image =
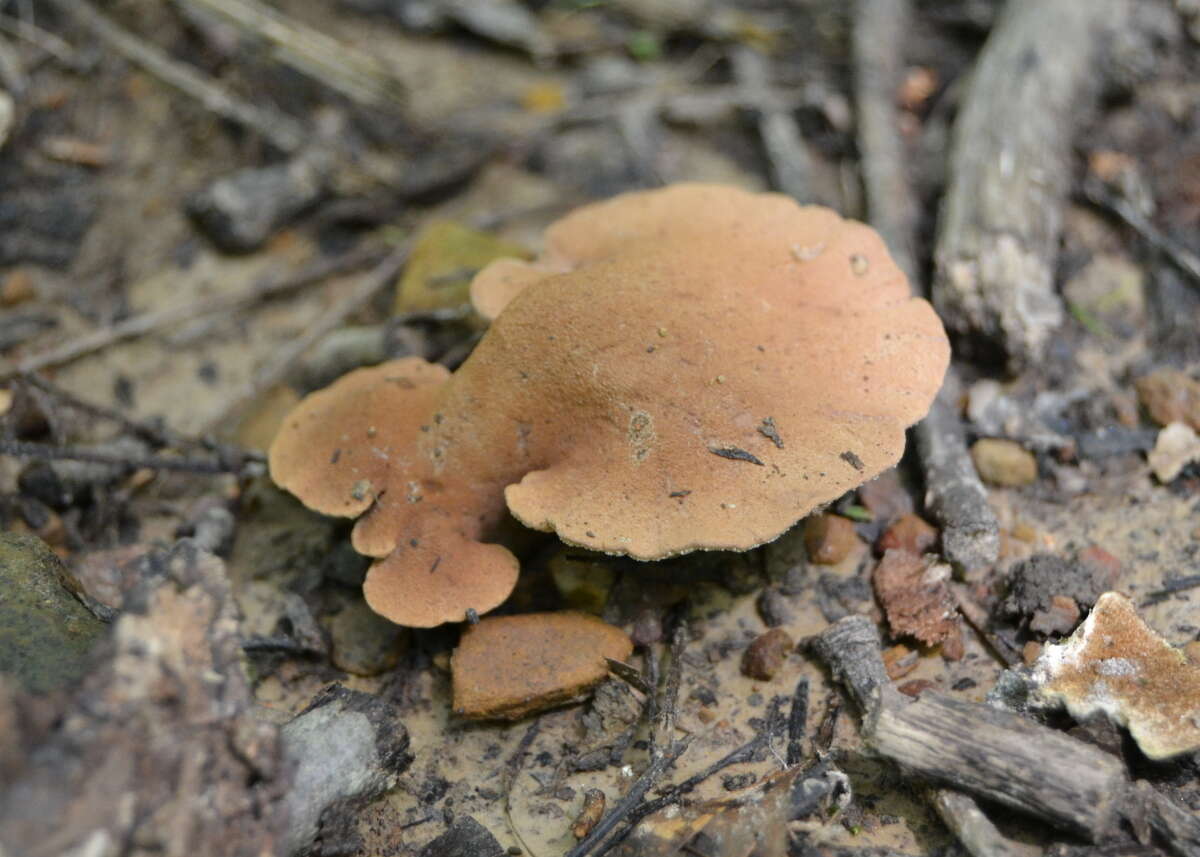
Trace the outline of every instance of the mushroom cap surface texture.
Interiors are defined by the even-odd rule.
[[[896,463],[904,450],[904,429],[924,416],[941,384],[950,353],[943,327],[928,302],[914,297],[875,231],[820,207],[803,207],[786,197],[711,185],[687,184],[625,195],[580,209],[548,228],[545,253],[532,263],[501,259],[478,273],[471,300],[493,323],[472,354],[452,376],[414,357],[355,372],[299,403],[269,450],[272,477],[315,510],[360,518],[352,536],[356,550],[377,558],[364,587],[371,607],[400,624],[426,626],[464,619],[467,607],[482,613],[501,602],[515,582],[517,562],[505,548],[482,541],[507,509],[523,523],[589,549],[653,560],[701,549],[747,549],[774,539],[803,516]]]

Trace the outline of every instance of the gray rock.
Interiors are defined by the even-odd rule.
[[[68,589],[71,579],[61,562],[41,540],[31,535],[0,532],[0,672],[12,674],[21,686],[32,692],[45,692],[72,685],[85,674],[90,664],[88,655],[94,644],[106,634],[106,627]]]
[[[333,816],[343,816],[395,786],[397,777],[412,761],[407,733],[393,704],[373,695],[334,685],[318,696],[307,709],[281,729],[283,753],[294,766],[293,785],[287,797],[289,823],[283,850],[285,854],[321,853],[325,848],[313,845],[329,829],[345,837],[346,832]]]
[[[470,816],[458,816],[446,831],[427,845],[420,853],[420,857],[503,857],[507,853],[487,829]]]
[[[325,193],[325,174],[312,159],[298,158],[289,162],[270,166],[243,169],[218,179],[206,188],[195,193],[186,202],[186,211],[206,236],[223,251],[234,253],[250,252],[260,247],[278,229],[317,202]]]
[[[332,642],[332,660],[335,666],[350,673],[365,676],[377,675],[396,666],[407,645],[409,630],[393,623],[372,611],[360,595],[356,592],[329,621],[327,626]]]

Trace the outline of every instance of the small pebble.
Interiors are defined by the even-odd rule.
[[[1074,599],[1063,595],[1054,595],[1049,609],[1036,611],[1033,615],[1030,622],[1030,629],[1035,632],[1046,635],[1056,634],[1061,635],[1066,634],[1073,630],[1080,618],[1080,610]]]
[[[1138,379],[1135,384],[1140,403],[1154,421],[1163,427],[1178,421],[1200,431],[1200,382],[1180,370],[1165,368],[1150,373]]]
[[[926,679],[915,679],[898,686],[897,690],[906,695],[914,698],[918,697],[924,692],[937,686],[933,681]]]
[[[727,774],[722,777],[722,785],[725,791],[739,791],[753,785],[757,780],[757,775],[751,771],[739,774]]]
[[[900,549],[919,555],[924,553],[936,544],[938,537],[938,530],[919,517],[913,514],[906,514],[894,522],[883,534],[878,541],[877,548],[881,553],[893,548]]]
[[[911,672],[919,664],[919,653],[902,644],[897,644],[883,651],[883,661],[889,678],[894,681]]]
[[[837,515],[819,514],[808,518],[804,525],[804,541],[810,561],[820,564],[833,565],[839,563],[847,557],[859,541],[852,522],[848,519]]]
[[[971,455],[981,478],[990,484],[1003,487],[1018,487],[1030,484],[1037,480],[1037,464],[1034,456],[1015,442],[1003,439],[985,438],[975,442],[971,448]]]
[[[757,680],[768,681],[772,679],[795,644],[790,635],[778,627],[758,636],[745,651],[742,662],[742,671],[744,675]]]
[[[788,624],[793,617],[787,597],[778,589],[772,587],[764,590],[759,597],[757,604],[758,611],[765,625],[769,628],[773,628]]]

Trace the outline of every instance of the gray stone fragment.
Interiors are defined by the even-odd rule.
[[[333,821],[332,814],[342,815],[394,787],[397,777],[412,761],[408,751],[409,739],[395,706],[380,697],[334,685],[317,697],[310,706],[281,730],[283,753],[294,766],[293,786],[287,797],[289,824],[283,850],[285,854],[321,853],[322,848],[313,844]],[[325,813],[335,807],[336,813]]]
[[[507,853],[487,829],[470,816],[459,816],[444,833],[429,843],[420,853],[420,857],[503,857]]]
[[[195,193],[186,202],[186,211],[208,238],[222,250],[231,253],[250,252],[260,247],[278,229],[319,200],[325,191],[325,177],[323,172],[311,159],[299,158],[283,164],[243,169],[218,179],[206,188]]]

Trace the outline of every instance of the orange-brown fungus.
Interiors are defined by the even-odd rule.
[[[1034,666],[1033,680],[1037,690],[1035,698],[1047,703],[1064,705],[1074,718],[1082,722],[1098,712],[1127,727],[1143,753],[1152,760],[1166,759],[1200,749],[1200,667],[1190,663],[1180,649],[1175,649],[1143,622],[1129,598],[1111,591],[1100,596],[1086,620],[1064,644],[1046,646]]]
[[[824,208],[799,206],[787,197],[706,185],[679,185],[583,207],[549,228],[544,256],[531,263],[503,260],[485,267],[472,285],[472,300],[494,323],[455,375],[411,358],[355,372],[305,400],[290,414],[269,453],[272,476],[309,506],[329,514],[362,515],[352,535],[356,549],[377,558],[364,587],[371,607],[400,624],[426,626],[463,619],[468,608],[481,613],[501,603],[514,583],[518,563],[503,547],[482,542],[507,507],[524,524],[594,550],[652,560],[699,549],[746,549],[775,538],[805,514],[895,464],[904,449],[904,429],[925,414],[942,380],[950,350],[941,324],[927,302],[913,297],[877,233]]]
[[[575,700],[608,675],[607,658],[625,662],[632,652],[632,642],[624,632],[588,614],[566,611],[553,613],[527,614],[486,619],[467,629],[451,659],[454,712],[465,717],[516,719],[533,712]]]

